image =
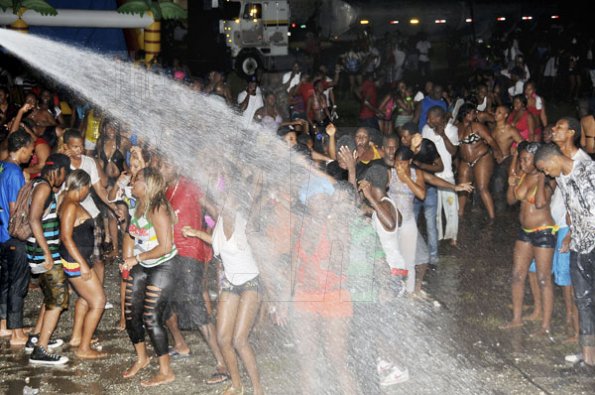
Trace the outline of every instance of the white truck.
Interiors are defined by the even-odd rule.
[[[241,4],[239,14],[234,20],[219,20],[219,32],[225,35],[226,46],[230,48],[236,71],[241,75],[246,76],[255,75],[257,68],[272,69],[279,57],[288,55],[288,47],[290,8],[287,0],[260,1],[230,0]]]

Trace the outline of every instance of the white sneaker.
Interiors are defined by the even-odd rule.
[[[407,368],[400,369],[399,367],[393,366],[392,370],[381,380],[380,385],[383,386],[389,386],[405,382],[409,380],[409,372]]]
[[[570,354],[565,356],[565,361],[573,364],[579,362],[583,360],[583,356],[582,353],[577,353],[575,354]]]
[[[115,308],[114,307],[114,305],[108,301],[107,300],[104,308],[106,310]]]
[[[383,377],[387,375],[391,370],[393,366],[393,364],[385,360],[379,358],[377,361],[377,371],[379,376]]]

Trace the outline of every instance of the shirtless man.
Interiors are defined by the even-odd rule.
[[[39,105],[39,102],[36,96],[32,94],[27,94],[25,102],[33,105],[33,110],[26,117],[33,120],[37,126],[43,127],[54,126],[56,125],[56,121],[53,114],[49,110],[46,104],[43,107]]]
[[[506,122],[509,115],[509,109],[504,106],[498,106],[494,115],[496,123],[496,125],[492,132],[492,136],[503,155],[503,160],[496,164],[492,179],[492,191],[497,211],[502,211],[506,209],[506,196],[509,166],[512,160],[511,149],[523,140],[516,128]]]
[[[592,158],[595,157],[595,117],[592,113],[580,119],[582,120],[580,122],[582,131],[580,141],[580,145]]]

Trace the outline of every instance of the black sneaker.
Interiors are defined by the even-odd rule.
[[[36,346],[33,351],[29,358],[29,363],[33,364],[46,365],[62,365],[66,364],[69,360],[67,357],[56,354],[49,354],[44,348],[40,346]]]
[[[28,340],[25,346],[25,351],[27,354],[32,353],[39,340],[39,335],[33,335],[29,334]],[[48,350],[52,350],[61,346],[65,343],[62,339],[56,339],[54,340],[50,340],[48,343]]]

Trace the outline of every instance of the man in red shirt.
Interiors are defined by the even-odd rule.
[[[356,91],[356,95],[360,101],[360,113],[359,111],[360,126],[370,127],[379,130],[378,122],[376,116],[380,112],[377,106],[377,87],[372,75],[368,73],[364,76],[364,80],[358,91]]]
[[[215,326],[210,322],[203,295],[203,279],[207,274],[207,266],[213,255],[211,247],[198,238],[187,238],[183,236],[182,229],[186,226],[206,231],[203,222],[202,208],[199,201],[204,195],[195,183],[188,179],[179,175],[174,166],[163,159],[160,165],[160,171],[168,185],[166,196],[177,216],[177,221],[174,226],[174,242],[177,248],[180,266],[175,270],[176,282],[176,290],[170,299],[165,317],[169,317],[166,322],[174,340],[174,348],[169,352],[172,357],[185,357],[190,354],[190,350],[181,333],[178,324],[184,328],[199,328],[217,361],[216,371],[207,382],[211,385],[228,380],[227,369],[217,342]]]

